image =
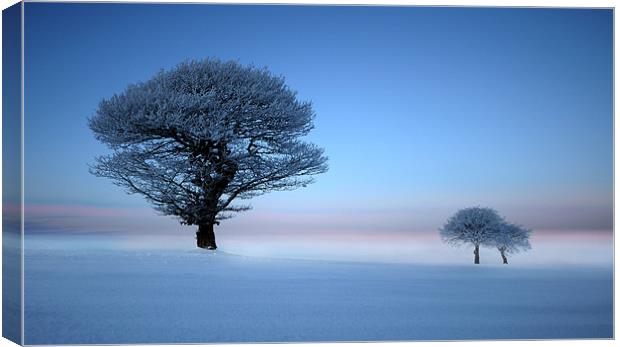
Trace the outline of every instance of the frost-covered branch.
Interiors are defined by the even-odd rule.
[[[250,207],[231,205],[235,199],[246,199],[275,190],[289,190],[312,183],[313,176],[327,171],[327,160],[322,149],[302,139],[313,127],[314,112],[310,103],[297,101],[296,94],[286,86],[282,77],[274,76],[265,69],[242,66],[235,62],[222,62],[218,60],[186,61],[170,71],[162,71],[149,81],[131,85],[123,92],[101,102],[96,115],[88,121],[97,139],[109,146],[114,153],[98,158],[90,171],[95,175],[112,179],[114,183],[125,188],[128,193],[143,195],[156,209],[164,214],[177,216],[184,224],[216,223]]]
[[[498,231],[504,220],[499,216],[495,210],[489,208],[473,207],[460,210],[456,214],[449,218],[445,225],[440,230],[440,234],[444,242],[451,244],[462,244],[471,243],[475,245],[480,245],[488,243]]]
[[[513,253],[518,253],[519,251],[532,249],[529,241],[531,230],[515,224],[509,223],[505,223],[500,226],[499,232],[495,234],[491,242],[493,246],[497,247],[500,252]]]

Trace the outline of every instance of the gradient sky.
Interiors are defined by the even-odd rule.
[[[266,67],[284,77],[301,99],[313,101],[317,117],[310,139],[326,149],[331,169],[313,185],[296,191],[272,193],[252,200],[255,209],[217,227],[238,235],[263,233],[313,233],[362,236],[363,232],[384,235],[436,232],[446,218],[458,208],[474,205],[495,207],[510,220],[538,230],[584,231],[612,229],[613,172],[612,49],[613,14],[611,10],[383,7],[266,6],[25,3],[25,193],[30,222],[44,229],[52,215],[60,223],[57,230],[93,230],[111,228],[108,223],[121,221],[124,211],[139,211],[150,216],[154,226],[129,228],[129,234],[153,231],[171,218],[149,215],[149,207],[140,196],[129,196],[109,181],[88,174],[88,164],[109,150],[95,140],[86,123],[100,101],[122,91],[128,84],[144,80],[187,59],[213,57]]]

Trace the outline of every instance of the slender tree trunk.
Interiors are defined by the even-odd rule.
[[[478,264],[480,263],[480,259],[479,255],[480,255],[479,245],[475,245],[474,254],[474,264]]]
[[[503,261],[503,264],[508,264],[507,258],[505,254],[505,250],[504,249],[500,249],[500,253]]]
[[[196,234],[197,243],[197,247],[215,250],[217,246],[215,241],[214,226],[213,224],[200,224],[198,230]]]

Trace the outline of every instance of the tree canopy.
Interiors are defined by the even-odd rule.
[[[529,241],[531,230],[518,225],[506,222],[494,209],[477,207],[471,207],[460,210],[448,219],[447,223],[440,230],[440,234],[444,242],[454,245],[471,244],[474,246],[474,263],[479,264],[480,246],[485,246],[496,247],[500,252],[504,263],[507,264],[507,260],[506,253],[515,253],[521,250],[527,250],[531,248]]]
[[[275,190],[290,190],[313,182],[312,176],[327,171],[327,158],[322,149],[302,139],[313,127],[314,113],[311,103],[297,100],[296,93],[286,85],[283,77],[275,76],[266,69],[243,66],[235,62],[207,59],[185,62],[168,71],[162,71],[149,80],[128,86],[125,91],[101,102],[96,113],[89,121],[89,125],[98,140],[108,145],[113,153],[98,157],[90,170],[94,175],[109,178],[128,192],[142,195],[161,213],[178,217],[182,223],[193,225],[213,225],[237,212],[248,209],[249,205],[234,205],[233,201],[249,198]]]
[[[502,257],[504,263],[507,265],[508,261],[505,253],[517,253],[523,250],[527,250],[532,249],[529,240],[531,230],[516,224],[506,222],[501,224],[500,228],[490,241],[490,244],[498,249]]]
[[[465,244],[470,243],[476,245],[487,244],[498,231],[500,226],[504,222],[495,210],[490,208],[475,207],[471,207],[460,210],[455,214],[449,218],[445,225],[440,230],[440,235],[445,242],[452,244]]]

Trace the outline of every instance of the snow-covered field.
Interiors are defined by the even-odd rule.
[[[27,249],[25,288],[25,344],[74,344],[223,342],[425,340],[481,339],[610,338],[612,334],[612,270],[610,266],[585,266],[527,267],[492,265],[423,265],[275,259],[239,256],[219,251],[215,253],[198,250],[175,251]]]

